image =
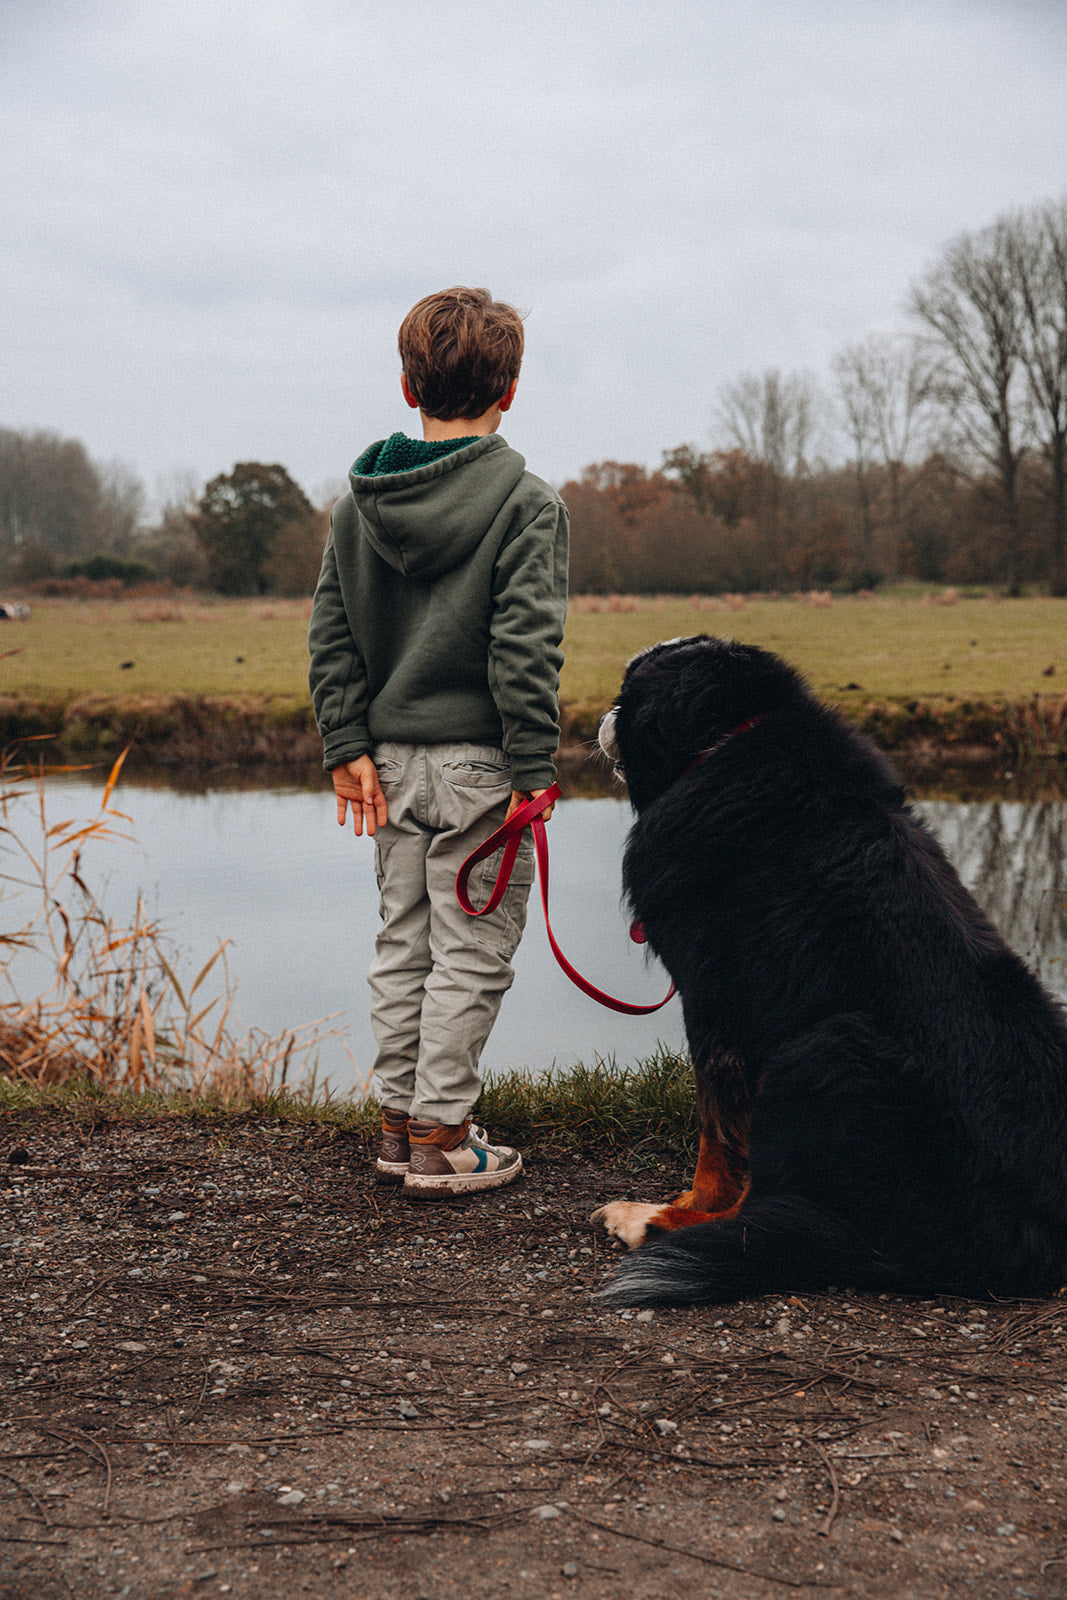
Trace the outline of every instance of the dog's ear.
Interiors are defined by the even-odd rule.
[[[683,674],[679,672],[675,646],[657,646],[631,662],[617,700],[613,731],[618,760],[635,808],[640,810],[673,783],[688,764],[692,733],[686,702],[689,690]]]
[[[669,787],[699,755],[750,718],[782,710],[808,697],[803,681],[782,659],[758,647],[703,634],[654,646],[630,662],[617,703],[615,734],[621,764],[634,804],[639,809]]]
[[[750,719],[778,712],[809,698],[809,691],[798,673],[777,655],[754,645],[732,640],[704,636],[690,641],[675,656],[681,701],[686,705],[689,722],[698,730],[704,748]]]

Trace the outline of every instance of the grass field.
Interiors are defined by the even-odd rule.
[[[697,632],[723,633],[776,650],[804,671],[819,694],[837,700],[926,697],[1020,701],[1038,694],[1067,694],[1067,602],[1041,598],[1006,600],[963,598],[947,604],[918,592],[839,599],[828,605],[790,598],[729,601],[661,599],[572,602],[566,637],[562,698],[576,712],[600,711],[614,698],[625,662],[639,649],[659,639]],[[7,624],[0,633],[0,694],[42,700],[176,694],[276,696],[306,702],[306,636],[309,602],[178,599],[115,601],[40,600],[28,622]]]

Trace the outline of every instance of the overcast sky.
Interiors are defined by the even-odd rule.
[[[909,285],[949,240],[1013,207],[1067,194],[1067,4],[1062,0],[538,0],[132,0],[0,0],[0,424],[79,436],[97,459],[122,458],[155,490],[184,470],[201,482],[241,460],[282,461],[311,494],[340,479],[364,445],[412,422],[399,394],[395,329],[415,298],[456,281],[484,285],[529,313],[523,381],[505,432],[534,470],[558,483],[595,459],[659,460],[661,451],[684,441],[710,445],[718,391],[744,372],[806,370],[825,381],[833,353],[876,327],[901,323]]]

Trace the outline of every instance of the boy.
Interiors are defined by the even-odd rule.
[[[334,508],[309,630],[311,692],[342,827],[350,807],[356,834],[374,834],[382,925],[368,978],[378,1053],[374,1067],[384,1113],[377,1170],[418,1196],[462,1193],[511,1183],[523,1170],[520,1153],[490,1141],[469,1119],[480,1088],[479,1058],[513,974],[511,960],[522,932],[533,871],[532,842],[526,834],[506,896],[493,914],[477,920],[466,917],[455,898],[455,875],[466,856],[528,799],[553,783],[567,572],[567,513],[556,491],[532,474],[496,431],[514,396],[524,345],[519,314],[481,289],[454,288],[422,299],[407,315],[399,332],[403,398],[422,415],[422,441],[398,433],[367,448],[350,471],[350,491]],[[471,898],[484,902],[495,875],[495,859],[472,873]]]

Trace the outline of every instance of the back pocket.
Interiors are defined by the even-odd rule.
[[[463,789],[470,788],[484,789],[489,788],[511,788],[510,766],[504,761],[481,760],[458,761],[443,763],[442,774],[446,781],[454,787]]]

